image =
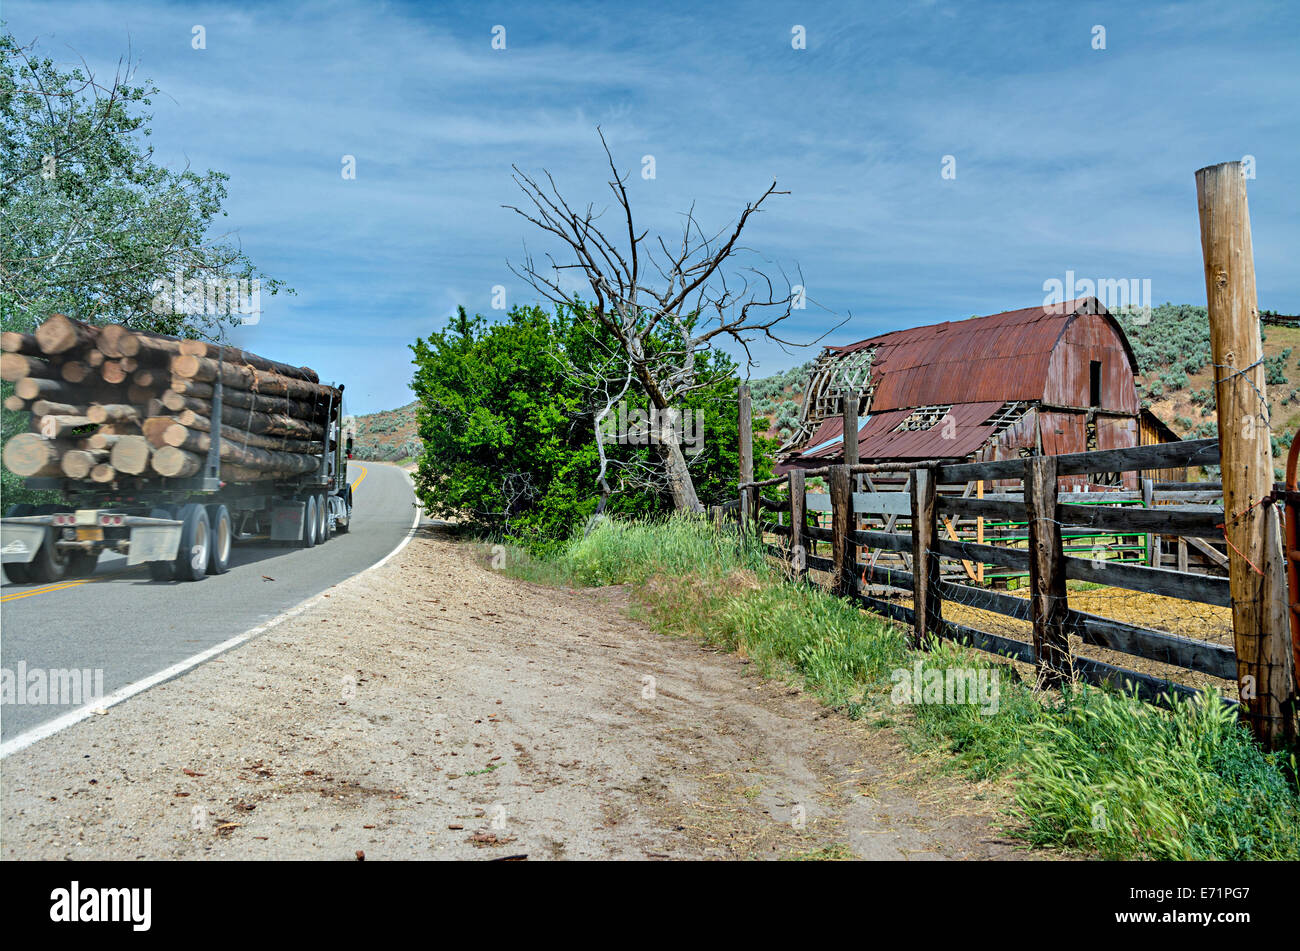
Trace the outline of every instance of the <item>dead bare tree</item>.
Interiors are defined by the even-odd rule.
[[[793,285],[780,270],[781,292],[771,277],[753,265],[738,265],[729,276],[727,266],[754,252],[739,243],[745,226],[771,197],[785,194],[774,181],[758,199],[747,204],[735,220],[716,232],[705,233],[692,208],[684,213],[681,240],[670,247],[660,235],[649,241],[648,230],[638,233],[626,187],[627,176],[619,174],[606,138],[597,128],[613,179],[608,183],[614,195],[620,219],[608,235],[597,223],[602,215],[592,203],[576,212],[561,194],[552,176],[544,170],[545,184],[514,166],[514,179],[532,207],[505,206],[563,243],[573,258],[560,263],[548,252],[543,269],[526,250],[524,264],[510,269],[550,301],[594,322],[618,343],[620,359],[612,361],[611,393],[623,393],[625,375],[643,391],[652,409],[670,412],[688,392],[718,382],[697,372],[697,357],[727,339],[746,352],[747,370],[756,365],[749,345],[764,337],[784,347],[811,346],[782,338],[775,330],[807,297],[801,281]],[[659,433],[651,440],[660,456],[666,481],[678,511],[702,511],[683,448],[670,434]],[[580,271],[580,281],[566,280],[566,271]],[[590,302],[581,297],[590,288]],[[614,405],[606,400],[604,414]]]

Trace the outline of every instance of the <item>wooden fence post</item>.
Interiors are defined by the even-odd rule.
[[[805,578],[807,574],[807,553],[804,532],[806,524],[806,503],[805,474],[803,469],[795,468],[788,473],[789,494],[791,509],[790,532],[790,542],[791,566],[797,578]]]
[[[738,480],[741,485],[753,481],[753,453],[751,400],[749,388],[746,384],[741,384],[738,388],[739,411],[738,420],[739,442],[738,452],[739,458],[739,469]],[[742,534],[750,521],[757,514],[749,511],[750,493],[743,488],[739,494],[738,522]]]
[[[848,538],[853,526],[852,476],[847,465],[834,465],[830,471],[829,487],[832,521],[833,593],[843,596],[853,595],[855,588],[855,567],[852,555],[853,548]]]
[[[857,465],[859,461],[857,433],[859,428],[858,415],[858,408],[859,396],[855,390],[849,389],[844,393],[843,412],[843,438],[844,464],[850,466]]]
[[[913,646],[919,649],[924,647],[929,636],[942,637],[942,602],[939,588],[940,576],[940,557],[934,549],[937,536],[937,475],[930,469],[918,468],[911,473],[911,513],[914,633]]]
[[[1068,609],[1063,545],[1060,525],[1057,519],[1057,462],[1055,456],[1036,456],[1028,460],[1025,479],[1025,497],[1029,523],[1030,578],[1034,649],[1040,675],[1048,686],[1057,686],[1071,674],[1071,658],[1065,623]]]
[[[859,428],[858,413],[859,397],[856,389],[850,388],[843,394],[842,415],[843,432],[842,436],[843,450],[843,461],[846,466],[856,466],[859,461],[857,433]],[[847,556],[848,564],[852,566],[857,564],[859,555],[859,547],[850,543]],[[859,489],[859,477],[850,476],[851,492]],[[854,529],[860,528],[858,516],[854,515],[850,518]]]
[[[1145,550],[1146,562],[1148,566],[1159,566],[1159,536],[1148,531],[1145,538],[1146,543]],[[1152,508],[1154,504],[1154,479],[1143,477],[1141,481],[1143,508]]]
[[[1285,705],[1291,690],[1289,637],[1284,577],[1271,577],[1283,571],[1275,518],[1269,518],[1265,497],[1271,494],[1274,478],[1252,245],[1245,178],[1239,161],[1198,169],[1196,179],[1217,403],[1225,519],[1238,681],[1243,716],[1265,748],[1277,748],[1286,736]]]

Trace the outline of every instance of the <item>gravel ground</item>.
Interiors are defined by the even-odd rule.
[[[0,762],[0,848],[5,859],[209,859],[772,858],[831,856],[900,859],[1044,857],[1016,849],[996,832],[1006,789],[947,777],[906,755],[891,733],[829,713],[795,688],[749,676],[745,660],[652,632],[627,618],[626,592],[618,588],[576,591],[538,587],[490,571],[480,550],[427,528],[399,555],[381,567],[331,589],[319,604],[233,651]]]

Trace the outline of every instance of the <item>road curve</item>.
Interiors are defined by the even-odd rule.
[[[354,512],[351,531],[312,549],[297,549],[267,542],[242,543],[233,547],[230,572],[195,582],[153,582],[143,566],[127,568],[123,555],[104,556],[90,579],[45,586],[0,585],[0,667],[15,672],[23,661],[27,670],[102,669],[105,695],[169,668],[277,616],[302,601],[363,570],[386,556],[409,534],[413,524],[415,497],[405,472],[385,464],[349,462],[348,476],[354,487]],[[7,741],[69,711],[73,706],[4,703],[0,708],[0,740]]]

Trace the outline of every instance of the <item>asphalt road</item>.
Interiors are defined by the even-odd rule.
[[[102,669],[105,695],[165,669],[275,617],[300,602],[369,567],[392,551],[412,529],[415,499],[407,475],[395,466],[350,462],[348,476],[354,487],[354,510],[351,530],[309,550],[264,542],[241,543],[233,547],[230,572],[195,582],[153,582],[144,566],[128,568],[124,555],[104,555],[91,578],[46,586],[0,584],[0,667],[13,672],[23,660],[27,669]],[[5,703],[0,708],[0,738],[6,741],[74,707]]]

